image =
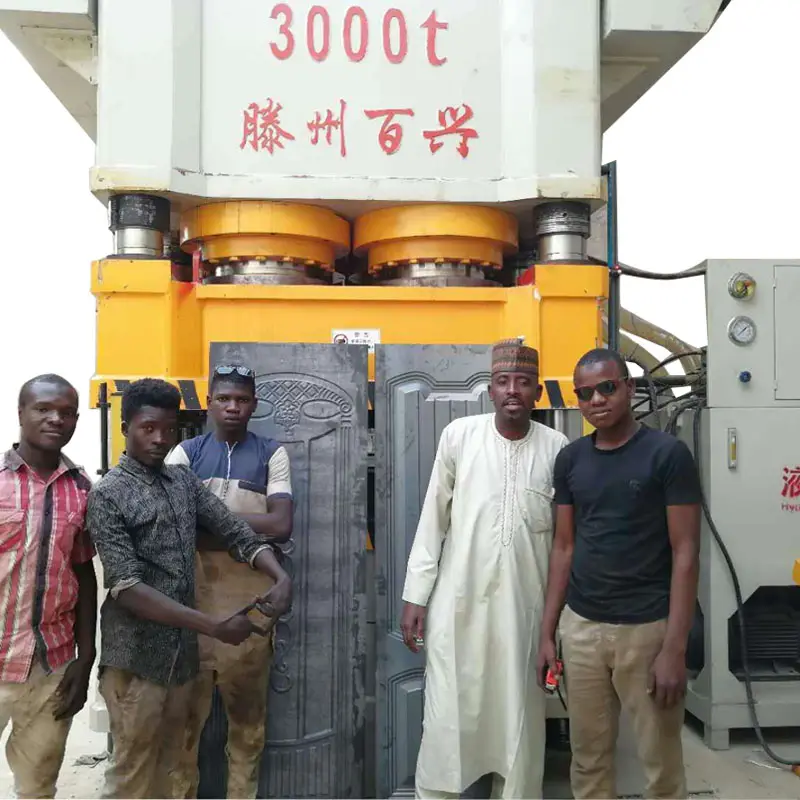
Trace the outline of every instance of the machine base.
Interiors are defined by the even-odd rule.
[[[751,716],[746,702],[734,703],[712,703],[707,696],[699,694],[696,689],[690,686],[687,695],[687,710],[703,727],[703,739],[708,748],[720,751],[729,749],[731,731],[740,730],[753,730]],[[774,682],[767,685],[755,683],[753,688],[756,699],[756,709],[759,722],[767,735],[770,728],[797,728],[800,717],[800,683],[793,681]]]

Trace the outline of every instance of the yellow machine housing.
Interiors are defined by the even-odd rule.
[[[334,329],[380,329],[380,344],[490,344],[501,338],[521,336],[540,351],[541,377],[545,387],[540,408],[575,407],[570,374],[579,355],[602,343],[601,308],[607,294],[608,274],[606,267],[586,264],[544,264],[535,266],[535,283],[523,286],[456,286],[207,284],[176,280],[170,260],[112,257],[92,264],[92,291],[97,299],[97,367],[92,383],[92,403],[97,405],[99,385],[106,382],[112,402],[110,462],[115,464],[121,452],[118,405],[113,399],[129,381],[142,377],[159,377],[179,387],[186,411],[200,411],[206,407],[209,347],[214,341],[330,343]],[[275,202],[243,201],[206,204],[187,212],[181,220],[181,244],[206,271],[243,262],[277,262],[293,267],[332,272],[337,258],[351,251],[350,223],[324,208]],[[367,257],[371,275],[417,263],[470,265],[491,272],[502,267],[503,257],[514,253],[518,247],[516,218],[499,209],[474,206],[422,205],[374,210],[355,220],[353,250]]]

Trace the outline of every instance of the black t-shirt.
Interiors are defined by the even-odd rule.
[[[574,506],[575,544],[566,602],[575,613],[593,621],[617,624],[638,624],[656,621],[668,617],[672,559],[666,516],[666,506],[700,503],[700,483],[695,463],[687,445],[668,434],[642,426],[627,443],[613,451],[596,449],[593,434],[574,441],[559,453],[554,466],[555,504]]]

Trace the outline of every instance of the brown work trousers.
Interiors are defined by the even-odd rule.
[[[640,625],[618,625],[592,622],[578,615],[568,607],[563,612],[561,626],[572,755],[571,784],[575,800],[601,800],[617,798],[615,757],[621,705],[631,718],[646,782],[644,797],[682,800],[687,797],[681,735],[684,718],[684,703],[668,710],[659,710],[648,691],[648,680],[651,667],[661,648],[666,630],[666,620]]]
[[[143,679],[127,671],[104,666],[100,673],[99,690],[108,710],[113,749],[107,770],[103,798],[185,798],[183,781],[183,746],[188,716],[196,689],[194,679],[182,685],[165,687]]]
[[[66,743],[72,720],[56,721],[53,715],[59,701],[56,692],[66,669],[66,665],[48,675],[37,662],[32,667],[26,683],[0,682],[0,734],[11,721],[11,730],[6,747],[7,760],[14,777],[15,794],[19,798],[55,798],[57,780],[64,756]]]
[[[187,785],[185,797],[196,798],[199,780],[198,753],[200,738],[211,709],[214,688],[218,688],[228,721],[226,753],[228,765],[227,798],[256,798],[260,766],[265,744],[269,673],[273,654],[271,621],[254,610],[249,616],[260,629],[271,629],[267,636],[252,635],[240,646],[232,646],[203,636],[199,637],[200,657],[200,671],[193,696],[186,731]],[[196,601],[198,609],[216,618],[223,618],[236,612],[269,590],[271,583],[266,576],[232,560],[228,553],[216,551],[199,551],[196,560]]]

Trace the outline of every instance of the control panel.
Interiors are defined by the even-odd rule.
[[[783,407],[800,406],[800,373],[798,351],[800,344],[800,261],[784,260],[709,260],[706,264],[706,292],[708,335],[708,402],[710,407]]]

